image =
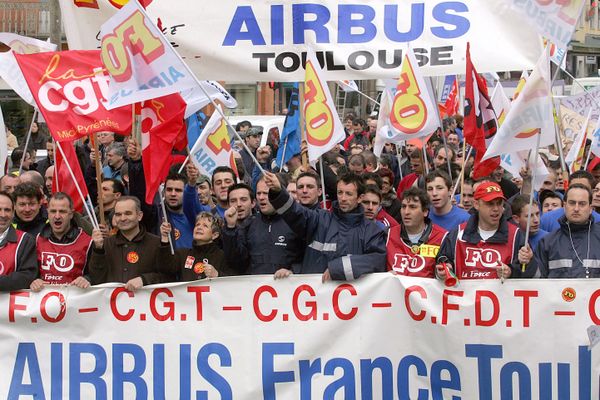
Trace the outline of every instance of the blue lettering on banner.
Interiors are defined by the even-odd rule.
[[[45,390],[49,388],[50,400],[57,400],[67,397],[62,384],[68,384],[68,398],[82,398],[82,386],[86,391],[86,398],[108,399],[107,388],[112,387],[111,398],[149,398],[151,388],[154,399],[177,397],[183,400],[209,400],[208,390],[192,390],[191,383],[200,376],[224,400],[233,400],[233,388],[217,368],[233,368],[234,361],[230,350],[222,343],[208,343],[201,346],[197,352],[194,375],[192,376],[192,344],[179,344],[179,382],[166,381],[165,374],[176,366],[166,365],[165,344],[154,344],[150,350],[133,343],[114,343],[105,349],[102,345],[94,343],[50,343],[50,356],[48,361],[38,353],[35,342],[18,343],[7,399],[17,400],[22,397],[47,398]],[[461,370],[450,360],[433,360],[430,365],[423,358],[413,354],[406,355],[399,360],[395,369],[393,360],[384,356],[356,361],[337,356],[326,361],[321,359],[299,359],[293,342],[262,343],[262,391],[264,400],[277,400],[278,389],[283,392],[283,387],[298,382],[295,388],[300,392],[292,396],[290,386],[285,391],[290,398],[313,399],[313,382],[324,382],[317,375],[333,377],[319,398],[330,399],[340,397],[357,399],[356,389],[360,388],[360,399],[378,398],[389,400],[395,399],[394,388],[400,400],[412,399],[461,400]],[[591,400],[592,374],[592,358],[587,346],[579,346],[576,364],[564,362],[543,362],[528,366],[525,362],[505,359],[502,344],[466,344],[464,356],[476,363],[478,399],[491,400],[499,390],[501,399],[510,399],[517,392],[517,398],[528,400],[537,392],[540,400],[560,398],[577,398],[581,400]],[[571,388],[572,376],[579,389]],[[41,370],[49,371],[50,376],[43,376]],[[472,374],[473,368],[463,372]],[[111,370],[107,369],[110,356]],[[288,365],[278,369],[276,365]]]
[[[512,166],[511,154],[502,154],[501,157],[502,162],[510,166]]]
[[[170,66],[167,70],[159,72],[158,74],[150,78],[143,84],[139,85],[137,90],[130,90],[122,89],[111,96],[110,103],[112,105],[118,101],[140,91],[157,88],[173,86],[175,84],[181,79],[186,77],[187,75],[181,72],[175,66]]]
[[[328,44],[333,43],[367,43],[376,38],[378,25],[381,25],[386,38],[396,43],[405,43],[419,39],[425,32],[426,11],[425,2],[410,4],[410,10],[395,3],[383,5],[383,24],[376,20],[377,8],[364,4],[337,4],[337,32],[331,29],[336,25],[331,23],[333,10],[322,4],[313,3],[291,4],[292,35],[292,43],[297,45],[311,42]],[[283,5],[270,5],[269,29],[260,26],[252,6],[243,5],[236,8],[222,43],[223,46],[234,46],[240,41],[248,41],[254,46],[266,46],[265,33],[270,33],[270,45],[284,45],[284,37],[285,11]],[[429,27],[430,33],[441,39],[456,39],[466,34],[471,26],[468,18],[469,8],[463,1],[447,1],[439,3],[432,8],[431,15],[434,21],[440,23]],[[399,24],[403,26],[408,14],[411,27],[400,30]]]
[[[200,148],[199,150],[192,155],[199,165],[209,174],[210,176],[217,165],[216,161],[206,152],[204,148]]]

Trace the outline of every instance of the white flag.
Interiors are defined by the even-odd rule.
[[[561,48],[567,48],[571,39],[577,23],[581,15],[585,0],[556,1],[534,1],[510,0],[512,7],[525,17],[541,36],[549,39]]]
[[[230,166],[238,175],[234,157],[230,143],[230,138],[226,123],[219,112],[215,110],[190,151],[190,158],[200,173],[211,177],[214,169],[219,166]]]
[[[378,157],[380,157],[385,143],[394,143],[398,145],[405,141],[397,136],[396,131],[392,131],[389,127],[389,118],[393,97],[390,90],[386,88],[383,91],[380,100],[380,106],[378,120],[373,149],[374,154]]]
[[[0,76],[24,101],[33,106],[37,107],[36,103],[26,82],[14,56],[14,53],[21,54],[31,54],[50,51],[55,51],[57,46],[52,43],[7,32],[0,32],[0,42],[5,44],[11,48],[11,51],[0,53]]]
[[[353,92],[358,91],[358,87],[355,81],[353,80],[338,80],[337,82],[340,87],[346,92]]]
[[[427,85],[421,73],[417,62],[412,50],[410,48],[406,50],[401,67],[400,76],[397,83],[396,90],[392,103],[389,117],[390,123],[389,127],[395,134],[394,140],[409,140],[430,135],[439,127],[439,120],[437,110],[437,104],[429,94]]]
[[[565,162],[571,170],[573,165],[577,160],[580,152],[585,146],[585,144],[587,137],[587,128],[589,123],[591,111],[589,111],[585,121],[577,135],[565,159]],[[583,159],[582,163],[585,161]]]
[[[0,107],[0,176],[3,176],[4,174],[6,163],[8,156],[8,150],[6,130],[5,126],[2,111]]]
[[[551,99],[548,49],[546,48],[517,98],[511,105],[510,109],[489,146],[483,159],[487,159],[505,153],[536,148],[537,134],[540,134],[540,148],[554,143],[554,130]]]
[[[345,139],[345,133],[343,125],[340,119],[326,81],[322,78],[323,72],[313,50],[309,49],[307,53],[305,72],[304,99],[303,110],[306,127],[306,138],[308,145],[308,157],[310,162],[316,162],[320,156],[328,151],[341,141]]]
[[[592,140],[590,150],[596,157],[600,157],[600,118],[596,123],[595,128],[592,134]]]
[[[0,32],[0,42],[5,44],[18,54],[31,54],[52,51],[56,51],[57,45],[46,41],[42,41],[37,39],[19,35],[14,33],[4,32]]]
[[[151,99],[182,91],[198,85],[195,78],[155,24],[151,20],[136,0],[131,0],[106,22],[101,26],[101,55],[102,61],[111,77],[109,85],[109,101],[106,108],[110,109]]]
[[[187,118],[210,103],[210,99],[220,101],[226,108],[236,108],[238,104],[235,98],[217,82],[215,81],[204,80],[199,82],[210,97],[209,99],[197,85],[193,88],[187,89],[181,92],[181,96],[187,104],[184,118]]]

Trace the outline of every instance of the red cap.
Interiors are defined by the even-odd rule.
[[[478,186],[474,193],[474,200],[482,200],[488,202],[494,200],[498,198],[506,199],[501,188],[496,182],[484,182]]]

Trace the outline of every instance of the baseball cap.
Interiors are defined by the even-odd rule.
[[[474,200],[482,200],[488,202],[494,200],[498,198],[506,199],[501,188],[497,183],[493,182],[484,182],[478,186],[474,193]]]

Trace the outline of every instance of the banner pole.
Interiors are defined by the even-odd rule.
[[[85,198],[78,183],[67,158],[66,157],[62,148],[58,142],[56,142],[56,146],[59,150],[62,156],[64,162],[67,168],[75,186],[78,193],[82,201],[86,211],[88,214],[91,222],[95,229],[99,229],[98,225],[94,225],[95,220],[92,216],[94,210],[90,210]],[[57,182],[58,180],[58,175],[56,169],[54,174],[57,174]]]
[[[325,210],[327,209],[326,204],[326,196],[325,185],[323,167],[323,162],[322,157],[319,157],[320,175],[321,184],[322,188],[322,195],[323,209]]]
[[[539,147],[540,143],[541,133],[538,133],[537,135],[533,166],[532,169],[532,190],[530,194],[526,229],[524,242],[527,247],[530,234],[531,220],[532,207],[533,203],[534,191],[533,187],[535,180],[537,167],[536,169],[539,153]],[[526,264],[521,265],[522,272],[525,272]]]
[[[96,181],[98,196],[98,203],[100,222],[103,226],[106,224],[104,212],[103,198],[102,191],[102,169],[101,156],[99,148],[97,133],[93,133],[93,142],[95,154],[96,176]]]
[[[463,162],[463,168],[462,168],[460,173],[459,178],[454,186],[452,191],[451,198],[455,196],[458,186],[462,181],[461,192],[461,205],[463,199],[462,192],[463,194],[462,190],[464,185],[464,174],[465,168]],[[473,148],[470,145],[466,158],[468,159],[470,156]]]
[[[301,137],[302,143],[307,143],[306,138],[306,132],[304,128],[305,126],[304,103],[304,82],[298,82],[299,88],[299,128],[301,133]],[[301,152],[302,165],[305,169],[308,168],[308,156],[305,152]]]
[[[422,147],[423,161],[425,172],[426,175],[429,174],[429,169],[427,153],[426,148],[426,144],[424,139],[423,138],[421,139],[422,143]]]
[[[449,150],[445,134],[443,127],[443,123],[440,111],[439,112],[439,107],[436,107],[436,111],[440,127],[441,136],[446,155],[446,158],[448,170],[448,174],[450,178],[452,186],[453,184],[453,180],[451,166],[451,162],[449,154]],[[438,95],[437,90],[433,83],[433,79],[434,78],[430,77],[430,83],[433,91],[434,97],[434,105],[438,105]]]
[[[38,110],[34,107],[34,111],[26,139],[24,150],[20,163],[18,173],[19,177],[22,173],[23,165],[26,155],[32,132],[32,127],[33,125],[36,121]],[[39,126],[38,128],[38,133],[39,131]]]
[[[160,189],[160,196],[159,194],[161,208],[163,215],[163,219],[165,222],[169,222],[168,221],[165,204],[164,201],[164,185],[162,185],[163,187],[161,191]],[[171,256],[172,255],[174,255],[174,249],[171,234],[168,235]]]

